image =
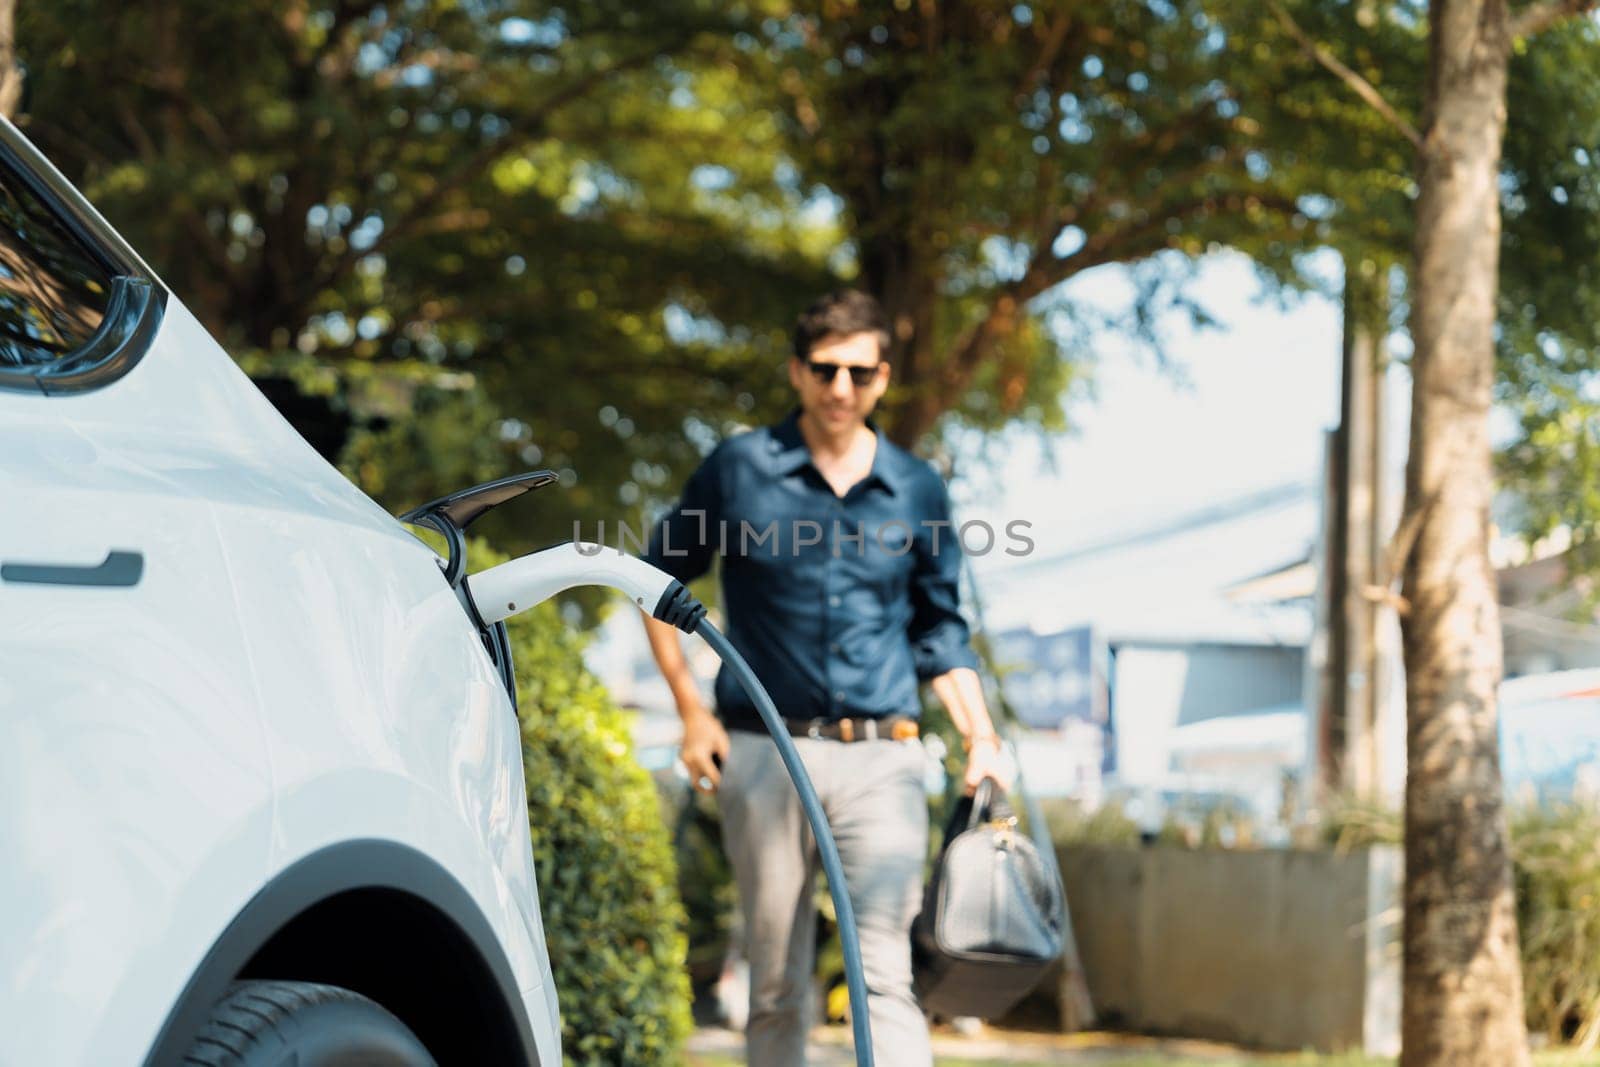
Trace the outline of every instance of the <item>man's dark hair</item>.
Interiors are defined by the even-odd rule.
[[[885,362],[889,358],[890,336],[888,319],[878,301],[868,293],[855,289],[842,289],[826,294],[817,300],[798,317],[793,333],[794,357],[804,362],[815,345],[829,338],[841,338],[864,332],[876,333],[879,342],[880,356]]]

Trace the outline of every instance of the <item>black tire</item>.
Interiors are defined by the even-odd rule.
[[[375,1002],[341,987],[293,981],[249,981],[232,984],[228,993],[214,1005],[210,1018],[183,1061],[186,1067],[332,1067],[437,1067],[434,1059],[410,1030],[397,1018]]]

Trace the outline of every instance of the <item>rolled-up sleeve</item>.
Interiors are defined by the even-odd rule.
[[[917,677],[924,681],[960,667],[977,669],[978,663],[970,644],[969,629],[959,609],[959,582],[963,554],[957,531],[952,522],[948,492],[935,475],[925,490],[927,502],[922,521],[913,540],[915,556],[910,588],[913,616],[908,630]]]
[[[721,512],[721,499],[719,469],[719,452],[714,452],[690,475],[679,502],[654,526],[644,560],[687,585],[711,569],[716,541],[712,533],[718,528]]]

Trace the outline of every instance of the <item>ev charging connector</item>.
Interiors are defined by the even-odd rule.
[[[582,586],[599,586],[623,591],[639,608],[685,632],[701,636],[736,677],[756,707],[794,784],[814,837],[835,909],[845,968],[856,1060],[859,1067],[873,1067],[867,992],[857,930],[838,851],[816,791],[772,699],[742,656],[706,617],[706,610],[678,580],[641,560],[599,545],[570,542],[519,557],[469,577],[465,573],[465,527],[489,509],[532,489],[557,481],[554,472],[539,471],[479,485],[431,502],[401,516],[401,521],[433,527],[446,537],[450,555],[442,564],[446,579],[483,636],[486,647],[515,701],[515,685],[504,621],[565,590]]]
[[[622,591],[648,614],[692,634],[706,612],[680,582],[644,561],[595,543],[567,542],[506,562],[467,578],[467,584],[481,619],[488,624],[499,622],[563,591],[580,586],[602,586]]]

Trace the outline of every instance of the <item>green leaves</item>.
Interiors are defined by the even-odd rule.
[[[1600,824],[1592,807],[1581,802],[1549,807],[1527,807],[1514,815],[1512,833],[1519,936],[1522,948],[1527,1024],[1554,1042],[1572,1041],[1590,1052],[1600,1043],[1600,971],[1595,962],[1600,933],[1600,850],[1595,847]]]
[[[681,437],[686,418],[719,424],[758,405],[781,407],[783,330],[802,298],[824,285],[830,221],[799,218],[800,193],[779,187],[770,116],[741,108],[738,78],[713,60],[745,15],[700,0],[669,0],[644,7],[598,0],[562,7],[522,0],[467,5],[183,0],[137,12],[102,0],[20,5],[20,50],[36,73],[28,132],[146,256],[237,358],[259,377],[289,377],[328,399],[331,421],[354,423],[345,469],[392,509],[481,478],[539,465],[568,470],[561,508],[497,520],[502,543],[521,548],[570,535],[572,519],[630,518],[656,486],[632,476],[641,461],[680,476],[699,456]],[[708,165],[724,165],[733,182],[711,191],[695,178]],[[673,329],[674,315],[715,323],[710,334]]]
[[[1564,527],[1572,545],[1572,571],[1592,573],[1600,564],[1600,442],[1597,438],[1597,375],[1600,365],[1600,101],[1600,35],[1591,19],[1569,21],[1528,41],[1512,58],[1502,198],[1504,221],[1499,319],[1500,401],[1514,417],[1499,460],[1500,476],[1519,493],[1518,528],[1532,541]]]
[[[128,236],[254,376],[289,377],[327,400],[326,436],[346,439],[345,470],[394,510],[482,478],[540,465],[568,471],[565,490],[536,511],[486,519],[497,542],[520,549],[570,536],[572,521],[629,520],[670,494],[717,434],[783,414],[788,327],[819,291],[847,282],[878,291],[896,322],[897,366],[882,420],[903,443],[922,441],[947,426],[1064,428],[1063,396],[1086,381],[1110,331],[1159,350],[1164,312],[1203,314],[1185,285],[1193,258],[1225,246],[1245,251],[1279,287],[1326,284],[1301,272],[1305,252],[1325,246],[1385,269],[1410,257],[1413,151],[1403,134],[1315,60],[1260,0],[953,0],[941,4],[805,0],[435,4],[186,0],[132,9],[103,0],[21,4],[17,36],[33,82],[28,131]],[[1509,389],[1547,374],[1589,374],[1600,307],[1596,28],[1581,19],[1527,41],[1514,64],[1506,154],[1502,358]],[[1378,88],[1404,121],[1420,126],[1426,10],[1417,3],[1283,1],[1307,38]],[[1075,298],[1067,281],[1110,263],[1137,266],[1135,310],[1116,317]]]

